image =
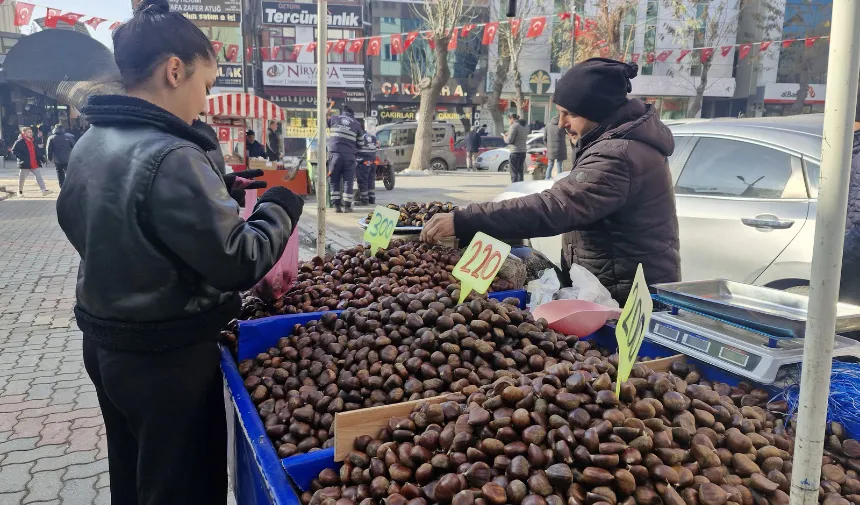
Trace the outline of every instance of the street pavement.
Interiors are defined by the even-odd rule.
[[[81,334],[73,318],[74,292],[79,258],[57,225],[55,206],[59,188],[53,168],[43,169],[46,182],[54,194],[43,198],[33,177],[28,178],[23,199],[9,194],[17,190],[17,172],[10,163],[8,168],[0,168],[0,188],[5,186],[10,193],[0,192],[0,505],[40,504],[45,505],[100,505],[110,503],[106,442],[104,428],[94,388],[85,371],[81,353]],[[509,183],[508,174],[470,174],[458,173],[423,177],[399,177],[395,190],[388,192],[379,183],[377,197],[379,203],[440,200],[463,204],[491,199]],[[342,214],[327,213],[329,237],[334,248],[345,247],[360,240],[362,233],[356,223],[362,213]],[[303,257],[312,256],[316,231],[316,204],[309,198],[301,223]]]

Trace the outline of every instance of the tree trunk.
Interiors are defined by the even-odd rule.
[[[448,42],[448,37],[436,37],[435,44],[435,75],[431,78],[422,79],[423,82],[419,83],[420,95],[420,100],[414,149],[409,168],[411,170],[429,170],[433,136],[432,127],[438,97],[450,78],[450,71],[447,60],[448,52],[447,48]]]
[[[808,95],[808,91],[810,80],[810,74],[807,63],[805,61],[802,65],[799,75],[799,88],[795,100],[790,107],[790,111],[792,115],[802,114],[805,101]]]
[[[494,130],[495,134],[500,134],[504,129],[504,116],[503,112],[500,108],[500,103],[501,97],[508,74],[510,66],[510,59],[507,57],[499,57],[496,62],[495,74],[492,88],[488,100],[487,106],[490,107],[490,111],[494,124]]]
[[[518,61],[512,59],[512,78],[515,91],[515,98],[517,105],[517,114],[522,120],[525,116],[524,103],[524,96],[522,88],[522,77],[518,65]]]
[[[687,111],[687,118],[695,118],[702,108],[703,102],[703,96],[708,84],[708,74],[711,63],[710,60],[702,64],[702,72],[699,83],[696,88],[696,94],[693,101]]]

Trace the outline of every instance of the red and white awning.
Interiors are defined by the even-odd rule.
[[[226,94],[210,95],[208,98],[208,116],[216,116],[237,117],[284,121],[286,120],[284,111],[278,105],[257,96],[243,93]]]

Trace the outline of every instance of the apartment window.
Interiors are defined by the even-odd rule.
[[[391,49],[391,44],[386,42],[383,46],[382,57],[383,55],[383,61],[393,62],[397,62],[401,60],[402,55],[396,55],[392,54]]]
[[[353,64],[358,62],[358,53],[353,53],[348,51],[348,44],[347,47],[341,55],[332,50],[328,54],[328,61],[331,63],[340,63]],[[348,40],[358,37],[357,32],[354,30],[330,29],[327,30],[328,37],[328,41],[335,43],[341,40]],[[316,36],[316,29],[315,31],[315,38]]]
[[[643,54],[640,60],[642,63],[642,75],[653,75],[653,63],[648,63],[647,59],[647,55],[656,51],[657,26],[651,25],[645,27]]]
[[[646,7],[646,21],[645,21],[647,25],[654,25],[658,24],[659,12],[659,0],[648,0]]]
[[[276,57],[274,57],[274,52],[270,53],[268,61],[295,62],[296,58],[292,57],[292,50],[296,40],[295,27],[284,27],[282,28],[273,28],[268,30],[269,39],[268,44],[264,43],[264,47],[270,47],[281,46]]]
[[[637,12],[635,7],[634,7],[627,10],[627,11],[622,22],[622,36],[619,42],[620,46],[619,51],[627,57],[632,53],[634,46],[635,39],[636,17]]]

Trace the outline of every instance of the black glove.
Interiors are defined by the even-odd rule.
[[[261,176],[265,173],[261,170],[257,169],[258,170],[248,170],[237,172],[230,173],[223,176],[227,190],[230,192],[234,189],[235,182],[238,177],[241,177],[245,179],[253,179]],[[245,189],[254,189],[252,188],[242,188]],[[260,181],[264,184],[266,182]]]
[[[279,186],[275,186],[267,190],[257,202],[255,209],[261,204],[267,202],[278,204],[286,211],[292,222],[293,227],[296,227],[303,210],[304,200],[285,187]]]
[[[245,170],[247,171],[234,172],[223,176],[226,188],[231,196],[241,207],[245,207],[245,189],[260,189],[268,187],[266,181],[255,181],[245,185],[237,184],[237,179],[241,177],[248,180],[262,176],[264,172],[261,170]]]

